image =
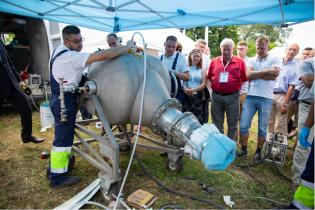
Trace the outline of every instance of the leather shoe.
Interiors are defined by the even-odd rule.
[[[33,136],[29,136],[31,137],[26,137],[22,138],[23,143],[27,143],[31,142],[37,144],[37,143],[41,143],[46,139],[42,138],[37,138]]]
[[[57,182],[51,182],[51,187],[62,187],[74,185],[80,182],[80,178],[76,176],[65,176],[63,179]]]

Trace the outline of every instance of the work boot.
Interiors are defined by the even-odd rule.
[[[74,185],[80,182],[80,178],[75,176],[65,176],[63,179],[57,182],[51,182],[51,187],[55,188],[56,187],[62,187]]]
[[[245,150],[240,150],[240,152],[237,151],[236,154],[237,158],[246,157],[247,155],[247,151]]]
[[[24,143],[29,143],[30,142],[35,143],[35,144],[44,142],[45,139],[43,138],[37,138],[33,136],[28,136],[30,137],[22,137],[23,144]]]

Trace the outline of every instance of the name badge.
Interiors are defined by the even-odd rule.
[[[228,81],[228,72],[221,72],[220,74],[220,78],[219,82],[222,83],[227,83]]]

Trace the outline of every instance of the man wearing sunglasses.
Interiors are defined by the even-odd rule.
[[[78,94],[74,93],[64,93],[64,99],[67,119],[66,122],[61,122],[60,92],[58,80],[59,78],[63,78],[64,82],[64,87],[78,87],[84,70],[92,63],[104,60],[111,59],[123,54],[130,52],[134,45],[133,41],[129,41],[126,46],[120,46],[110,49],[93,53],[84,53],[80,52],[83,46],[83,40],[79,28],[70,24],[62,30],[63,44],[54,51],[50,61],[50,71],[51,93],[50,105],[55,121],[55,136],[52,147],[51,154],[49,179],[52,187],[67,186],[75,184],[79,182],[79,177],[67,176],[69,163],[69,158],[71,154],[71,149],[73,144],[74,132],[77,108]]]

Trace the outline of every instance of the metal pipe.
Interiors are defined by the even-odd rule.
[[[64,92],[63,89],[64,89],[63,86],[64,81],[62,80],[65,78],[58,78],[59,85],[60,97],[59,95],[60,103],[60,108],[61,122],[67,122],[67,117],[66,110],[67,110],[65,106]]]
[[[109,167],[108,163],[90,146],[79,134],[79,133],[75,131],[75,134],[77,137],[82,143],[84,147],[88,149],[88,150],[101,164],[106,165]]]
[[[72,150],[73,148],[74,152],[76,152],[82,157],[90,163],[101,171],[106,172],[109,174],[112,174],[113,170],[111,169],[113,168],[107,167],[106,166],[101,164],[89,155],[86,153],[77,148],[76,146],[72,146]]]

